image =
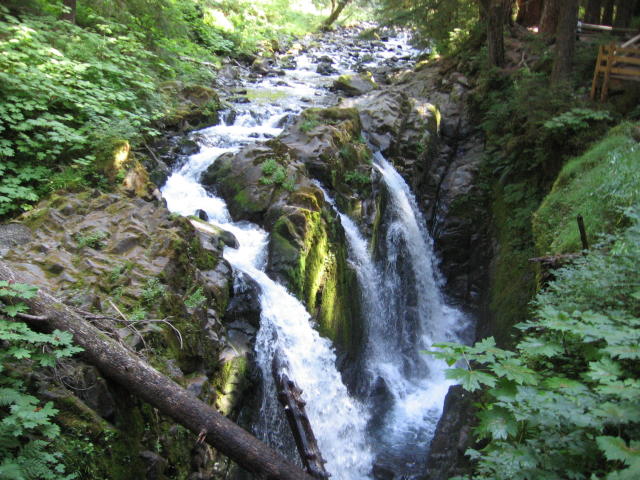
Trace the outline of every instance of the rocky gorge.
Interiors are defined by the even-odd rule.
[[[477,178],[483,155],[482,138],[474,128],[466,104],[472,85],[453,63],[417,60],[419,54],[393,33],[383,33],[375,40],[360,39],[352,29],[302,41],[274,58],[256,58],[250,66],[227,64],[219,73],[218,85],[209,92],[183,92],[190,110],[174,122],[175,132],[201,127],[205,117],[218,125],[150,147],[148,157],[128,152],[124,164],[109,167],[124,171],[123,187],[115,193],[91,192],[58,194],[0,230],[2,258],[36,285],[52,290],[94,324],[192,392],[248,429],[261,429],[267,376],[258,364],[261,323],[268,314],[264,299],[275,281],[294,296],[322,337],[313,338],[314,349],[325,349],[335,365],[331,386],[347,414],[359,416],[343,425],[365,436],[388,435],[387,427],[368,420],[393,407],[394,387],[386,376],[374,381],[363,381],[371,367],[366,339],[371,337],[370,313],[361,298],[382,293],[363,290],[343,214],[350,218],[365,239],[375,263],[381,264],[390,253],[386,235],[395,221],[387,215],[394,200],[377,155],[385,156],[410,187],[433,245],[433,285],[442,295],[440,308],[461,313],[456,338],[468,341],[494,332],[488,304],[488,287],[495,244]],[[211,449],[193,440],[189,433],[109,381],[80,358],[57,368],[48,379],[33,375],[32,387],[58,406],[67,438],[92,450],[72,460],[92,478],[243,478],[240,471]],[[332,478],[445,478],[465,467],[463,453],[470,442],[470,399],[455,386],[449,391],[440,423],[426,428],[433,440],[419,429],[416,452],[385,454],[385,448],[363,446]],[[410,376],[424,366],[415,354],[419,333],[407,328],[414,345],[397,344],[403,355],[400,369]],[[406,289],[404,320],[420,324],[423,307],[419,283]],[[285,427],[262,426],[265,438],[294,458]],[[259,232],[255,266],[244,263],[241,234]],[[398,276],[415,274],[415,265],[399,257]],[[331,416],[325,429],[340,429]],[[363,468],[359,460],[373,457]],[[283,423],[281,411],[273,421]],[[175,183],[196,178],[197,183]]]

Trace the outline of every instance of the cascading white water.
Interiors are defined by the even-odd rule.
[[[461,312],[446,305],[440,292],[431,239],[410,188],[394,168],[380,153],[375,153],[375,167],[379,170],[389,198],[385,213],[384,257],[376,263],[368,243],[352,220],[338,210],[334,201],[323,188],[325,197],[339,215],[348,242],[350,263],[355,267],[363,294],[361,299],[364,315],[367,320],[365,352],[363,362],[365,377],[360,380],[359,392],[369,400],[369,407],[376,412],[376,420],[369,429],[376,438],[374,449],[378,464],[386,467],[405,478],[421,474],[429,444],[442,411],[445,395],[452,382],[445,378],[446,363],[421,353],[438,341],[461,341],[459,334],[467,328],[469,322]],[[414,315],[406,315],[412,308],[412,303],[417,306]]]
[[[235,121],[199,131],[201,152],[190,157],[185,165],[171,176],[162,190],[171,211],[191,216],[198,209],[204,210],[212,222],[235,235],[241,245],[237,250],[226,248],[224,254],[235,270],[251,277],[260,286],[261,325],[256,341],[256,360],[263,372],[264,390],[260,424],[255,427],[269,443],[282,447],[282,417],[271,375],[271,360],[278,349],[284,357],[290,377],[295,379],[304,392],[309,417],[329,472],[338,480],[364,480],[369,478],[374,460],[406,479],[419,470],[413,464],[422,464],[450,382],[444,379],[442,364],[419,352],[436,341],[458,339],[454,333],[463,327],[464,319],[460,312],[448,307],[440,294],[430,238],[409,188],[392,166],[377,154],[375,165],[380,172],[388,194],[382,251],[387,257],[374,260],[367,243],[352,220],[339,214],[349,243],[350,258],[363,291],[370,293],[362,297],[363,312],[368,320],[363,375],[369,393],[359,402],[350,396],[336,368],[336,357],[331,345],[312,328],[309,315],[301,303],[264,273],[268,234],[257,226],[246,222],[234,223],[222,199],[208,194],[198,182],[200,176],[222,153],[237,151],[244,145],[276,136],[281,132],[280,126],[287,115],[298,113],[315,100],[322,102],[325,87],[332,79],[315,74],[309,55],[298,56],[298,68],[287,72],[284,84],[278,79],[266,79],[246,86],[250,89],[279,92],[278,100],[256,105],[241,106]],[[332,55],[344,73],[353,67],[345,53],[328,45],[328,51],[317,53]],[[379,59],[390,58],[406,47],[402,39],[391,43],[391,47],[378,51]]]
[[[201,152],[190,157],[185,165],[170,176],[162,190],[170,210],[185,215],[192,215],[198,209],[205,210],[211,222],[234,234],[240,246],[237,250],[226,248],[223,254],[235,270],[245,273],[257,283],[260,289],[261,323],[255,346],[257,363],[262,370],[264,395],[260,414],[261,422],[255,428],[266,440],[278,447],[282,447],[282,408],[278,402],[271,372],[272,359],[276,351],[283,356],[290,378],[294,378],[302,390],[308,415],[326,464],[326,468],[335,479],[360,480],[369,478],[373,460],[367,440],[366,429],[369,416],[362,404],[350,397],[336,367],[336,357],[330,341],[322,337],[313,328],[304,306],[283,287],[272,280],[262,270],[265,266],[268,234],[257,226],[247,222],[233,223],[223,199],[210,195],[198,182],[200,175],[223,153],[236,151],[244,145],[278,135],[282,129],[277,127],[286,115],[299,112],[305,104],[301,100],[317,90],[317,85],[330,83],[330,79],[322,78],[310,70],[311,65],[303,64],[302,68],[287,73],[288,86],[275,85],[275,81],[268,79],[252,86],[256,88],[268,88],[286,93],[278,102],[260,106],[260,113],[250,106],[238,114],[231,125],[222,124],[200,131]],[[295,459],[297,452],[286,451],[291,458]]]
[[[319,446],[327,462],[326,467],[337,478],[348,480],[360,480],[368,477],[372,461],[365,433],[368,417],[362,406],[350,397],[337,369],[335,354],[329,341],[321,337],[313,328],[304,306],[283,287],[272,280],[261,270],[264,266],[268,234],[257,226],[246,222],[237,224],[231,221],[223,200],[209,195],[198,183],[199,174],[216,160],[221,152],[219,147],[211,147],[194,156],[181,170],[171,176],[163,190],[170,210],[186,215],[193,214],[196,209],[203,209],[214,223],[235,235],[240,245],[238,249],[225,249],[225,257],[233,267],[251,277],[260,286],[261,323],[256,342],[257,363],[263,371],[264,390],[269,394],[264,396],[262,417],[274,419],[281,408],[278,404],[271,374],[271,364],[274,353],[278,350],[284,355],[290,377],[295,379],[304,392],[303,397],[307,402],[307,413],[318,440]],[[212,135],[218,130],[229,130],[224,127],[213,127],[205,134]],[[239,125],[237,130],[246,132],[246,128]]]
[[[381,280],[378,291],[382,292],[381,309],[370,314],[367,365],[373,376],[373,386],[380,387],[380,380],[391,398],[389,408],[384,420],[377,424],[378,452],[382,464],[403,464],[404,479],[419,473],[425,459],[429,444],[442,411],[445,395],[452,382],[445,378],[446,363],[421,353],[437,342],[462,340],[461,334],[468,328],[469,321],[462,312],[447,305],[442,296],[433,245],[422,214],[408,185],[391,164],[379,152],[375,154],[374,165],[381,174],[388,198],[386,210],[383,215],[385,238],[380,240],[383,256],[377,262]]]

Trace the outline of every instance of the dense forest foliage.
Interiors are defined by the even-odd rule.
[[[8,0],[0,6],[0,220],[14,218],[51,193],[95,188],[110,190],[123,178],[105,175],[105,164],[125,142],[136,155],[146,155],[148,144],[191,112],[184,92],[197,89],[205,98],[199,112],[214,119],[221,102],[215,93],[217,70],[230,58],[243,62],[285,51],[288,43],[304,33],[364,19],[413,29],[417,41],[431,48],[431,62],[445,57],[461,66],[476,85],[469,106],[486,142],[481,178],[487,207],[495,217],[494,233],[501,246],[490,305],[510,334],[503,339],[486,338],[472,346],[445,344],[432,353],[454,365],[449,375],[478,396],[476,445],[466,453],[474,460],[473,479],[635,479],[640,477],[640,348],[640,278],[637,267],[640,256],[639,92],[633,88],[601,105],[586,96],[598,45],[613,41],[606,33],[591,44],[575,43],[577,19],[625,28],[640,27],[640,1],[484,0],[323,0],[305,1],[283,0]],[[58,452],[54,408],[27,393],[19,368],[5,366],[26,361],[45,366],[76,352],[67,333],[38,334],[13,320],[26,309],[19,301],[35,294],[28,286],[0,282],[0,414],[0,478],[51,479],[74,478]],[[549,283],[524,276],[532,256],[574,254]],[[573,220],[579,214],[585,218],[592,241],[591,250],[583,252]]]

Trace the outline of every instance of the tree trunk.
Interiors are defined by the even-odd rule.
[[[340,0],[336,7],[333,10],[328,18],[324,21],[322,26],[322,30],[328,30],[333,24],[337,20],[344,9],[352,0]]]
[[[614,10],[615,0],[604,0],[604,5],[602,17],[602,24],[607,25],[613,25],[613,16]]]
[[[66,11],[63,12],[61,18],[72,23],[75,23],[76,17],[77,0],[63,0],[63,4],[66,8]]]
[[[274,480],[314,480],[310,476],[287,460],[274,450],[201,401],[174,382],[154,369],[120,344],[116,343],[42,288],[35,298],[24,301],[30,308],[30,313],[41,318],[37,320],[40,325],[45,324],[50,328],[70,332],[73,336],[74,343],[84,349],[83,357],[105,375],[193,432],[215,448],[261,479]],[[20,282],[18,275],[5,263],[0,261],[0,280]]]
[[[545,3],[539,27],[539,32],[545,35],[554,36],[556,32],[559,19],[560,8],[564,1],[565,0],[545,0]]]
[[[544,3],[543,0],[518,0],[518,14],[516,20],[516,22],[524,27],[531,27],[539,25],[542,13]]]
[[[504,4],[502,0],[493,0],[490,5],[488,14],[487,25],[487,37],[488,55],[490,64],[497,67],[502,67],[505,62],[504,39],[504,23],[505,19],[504,8]]]
[[[588,0],[585,12],[584,21],[587,23],[596,24],[600,24],[601,16],[602,4],[602,0]]]
[[[563,0],[560,13],[556,35],[555,57],[551,79],[551,84],[555,85],[568,80],[571,73],[576,39],[576,31],[578,12],[578,0]]]
[[[620,28],[628,28],[630,24],[636,4],[636,0],[618,0],[616,4],[617,4],[616,14],[613,26]]]

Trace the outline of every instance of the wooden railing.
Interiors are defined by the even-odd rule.
[[[594,73],[590,95],[592,100],[595,99],[601,76],[602,82],[600,94],[600,100],[604,102],[607,98],[611,79],[640,81],[640,48],[632,48],[628,46],[631,42],[626,42],[623,47],[613,44],[600,46],[599,52]]]

